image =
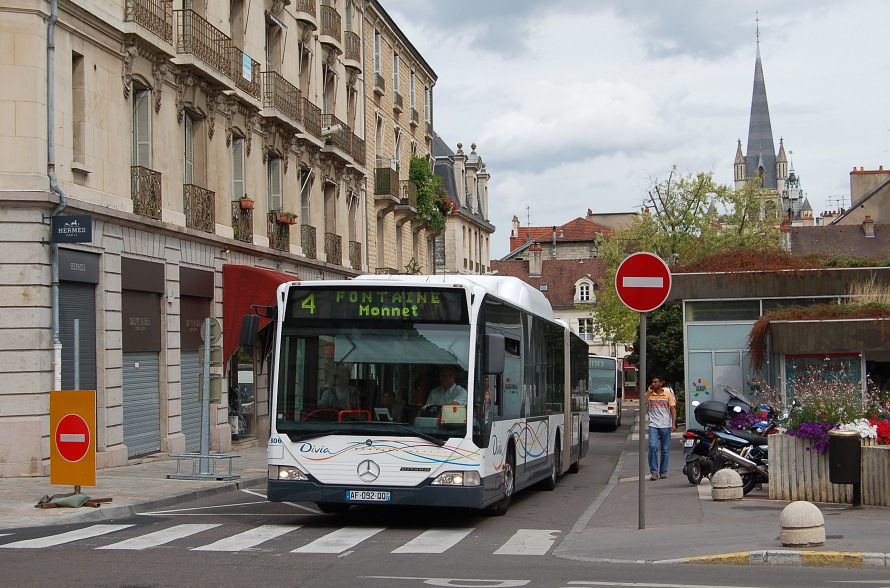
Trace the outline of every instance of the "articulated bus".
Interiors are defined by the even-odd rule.
[[[590,426],[604,424],[614,431],[620,426],[624,392],[622,360],[613,357],[589,355],[589,380],[588,384],[589,396],[589,414]]]
[[[564,470],[574,474],[588,449],[588,344],[555,319],[547,299],[536,289],[515,278],[484,276],[404,276],[361,276],[352,280],[288,282],[278,287],[271,401],[272,424],[268,452],[268,500],[314,502],[324,512],[342,512],[354,505],[418,505],[482,509],[497,515],[506,513],[514,492],[534,484],[551,490]]]

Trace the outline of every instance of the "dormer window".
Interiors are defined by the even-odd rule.
[[[585,281],[581,281],[583,282],[578,283],[576,289],[576,302],[586,303],[591,302],[592,296],[592,283]]]

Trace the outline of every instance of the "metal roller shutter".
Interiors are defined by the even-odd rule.
[[[148,454],[160,450],[160,403],[159,380],[159,354],[155,352],[132,352],[123,354],[123,437],[128,449],[128,457]]]
[[[202,375],[202,370],[199,360],[199,355],[197,351],[181,351],[181,412],[182,430],[185,436],[186,451],[200,451],[201,422],[201,403],[198,398],[199,382]]]
[[[59,287],[59,332],[62,345],[62,388],[68,390],[80,389],[85,390],[97,390],[97,380],[95,287],[92,283],[70,282],[62,281]],[[75,352],[79,363],[78,378],[75,377]],[[75,342],[75,331],[79,332]]]

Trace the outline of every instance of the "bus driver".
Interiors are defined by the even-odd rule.
[[[466,405],[468,398],[468,391],[456,383],[456,371],[454,367],[450,366],[444,366],[440,369],[439,378],[439,385],[431,390],[426,402],[426,406],[449,404],[459,404]]]

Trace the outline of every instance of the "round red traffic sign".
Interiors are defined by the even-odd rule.
[[[67,414],[58,423],[55,434],[55,443],[60,456],[70,462],[77,462],[85,457],[91,445],[89,427],[85,420],[79,414]]]
[[[654,254],[646,252],[639,252],[629,256],[620,264],[616,273],[615,282],[616,291],[621,301],[630,308],[638,312],[648,312],[658,308],[665,302],[669,294],[671,286],[671,276],[669,268],[661,258]]]

